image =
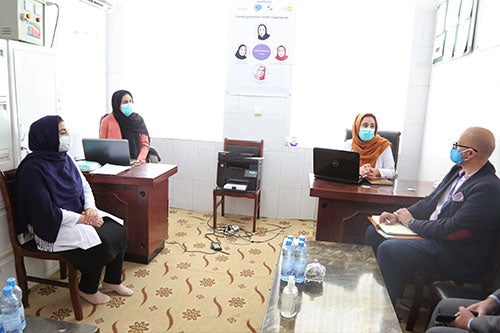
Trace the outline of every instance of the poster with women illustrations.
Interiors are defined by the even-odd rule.
[[[295,19],[293,1],[287,0],[259,0],[255,2],[243,0],[232,1],[228,55],[227,85],[226,90],[228,94],[237,95],[278,96],[289,96],[291,92],[291,83],[292,67],[295,33]]]

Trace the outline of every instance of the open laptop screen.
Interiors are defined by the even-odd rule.
[[[313,169],[315,177],[319,179],[348,183],[359,184],[362,180],[359,176],[359,170],[360,156],[357,152],[341,150],[322,148],[315,147],[313,150]]]
[[[127,139],[105,139],[87,138],[83,138],[82,142],[85,158],[88,161],[95,161],[103,165],[107,163],[118,165],[131,165],[133,162],[130,157],[129,144]]]

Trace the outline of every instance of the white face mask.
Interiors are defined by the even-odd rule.
[[[66,152],[70,149],[72,141],[72,139],[71,135],[63,135],[65,136],[60,136],[59,139],[60,143],[59,144],[59,152]]]

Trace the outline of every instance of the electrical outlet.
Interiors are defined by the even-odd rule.
[[[254,109],[254,116],[262,116],[262,107],[260,106],[255,106]]]

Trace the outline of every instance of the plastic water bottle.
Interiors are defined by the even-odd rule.
[[[3,333],[22,333],[23,329],[21,319],[19,315],[18,307],[19,302],[14,294],[11,286],[5,286],[3,289],[3,297],[0,304],[2,320]]]
[[[304,281],[304,276],[307,263],[307,251],[305,247],[305,242],[301,241],[299,241],[298,245],[295,249],[294,254],[294,265],[293,269],[295,277],[295,282],[298,283],[303,283]]]
[[[288,318],[293,318],[297,313],[299,305],[299,299],[298,290],[295,284],[295,280],[293,275],[290,275],[288,281],[287,285],[283,290],[281,295],[280,312],[281,316]]]
[[[290,239],[286,239],[285,244],[285,245],[282,250],[281,276],[281,280],[286,281],[288,281],[288,276],[293,275],[294,259],[294,253],[292,245],[292,241]]]
[[[11,277],[6,280],[7,284],[7,286],[11,286],[13,294],[15,295],[18,300],[19,305],[18,312],[19,310],[19,315],[21,319],[22,325],[22,329],[24,330],[26,326],[26,322],[25,315],[24,307],[22,301],[22,289],[18,286],[15,278]]]

